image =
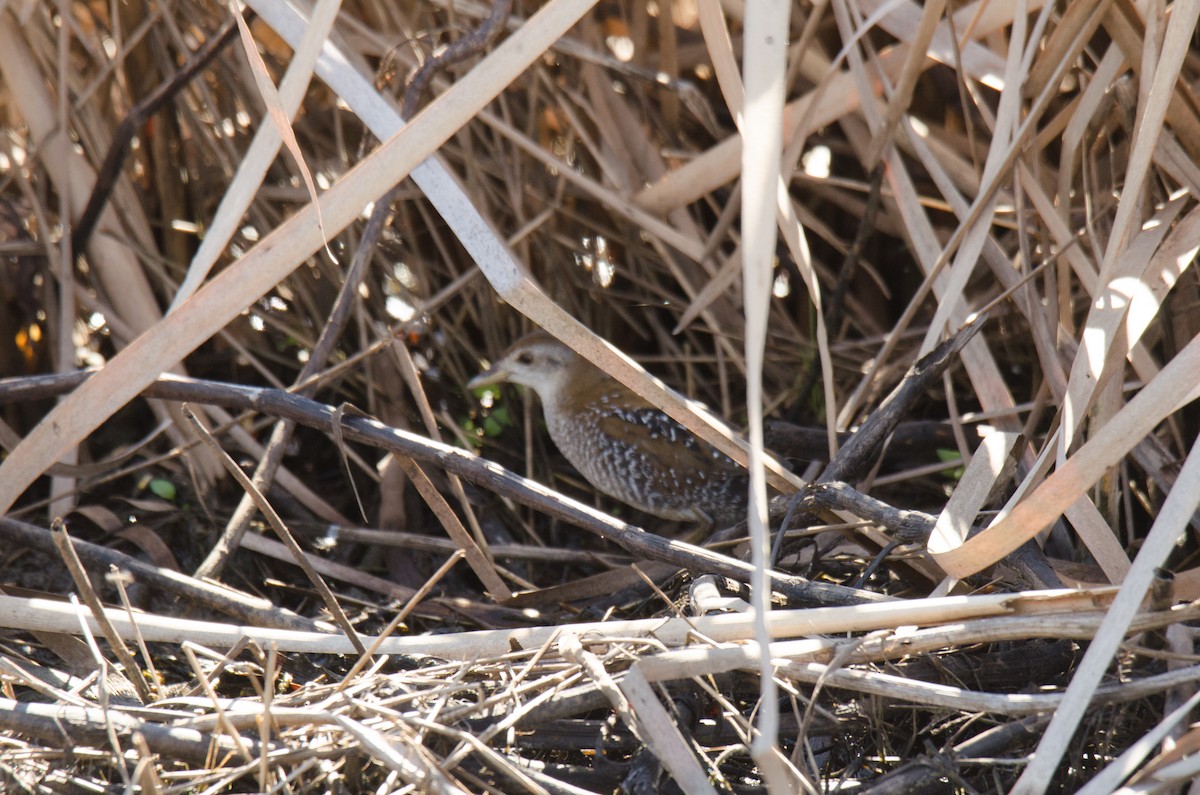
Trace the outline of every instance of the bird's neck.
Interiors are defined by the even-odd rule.
[[[572,363],[565,377],[556,385],[551,394],[541,395],[549,420],[551,414],[573,416],[586,411],[598,401],[624,401],[632,397],[633,393],[599,368],[582,358]]]

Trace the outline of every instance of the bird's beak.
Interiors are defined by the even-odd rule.
[[[509,374],[506,370],[498,366],[494,366],[474,377],[468,382],[467,387],[473,390],[480,387],[490,386],[502,383],[508,380]]]

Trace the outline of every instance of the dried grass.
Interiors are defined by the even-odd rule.
[[[492,12],[478,2],[316,4],[310,41],[297,4],[249,0],[245,18],[274,91],[268,99],[238,36],[136,133],[92,235],[71,241],[122,120],[233,20],[225,5],[137,3],[10,4],[0,10],[2,275],[0,282],[0,441],[11,452],[0,465],[0,531],[11,543],[0,620],[12,630],[0,652],[0,777],[11,792],[137,785],[148,791],[611,791],[617,786],[734,792],[933,787],[1030,792],[1179,785],[1194,778],[1195,599],[1200,598],[1200,456],[1188,456],[1200,386],[1194,258],[1200,246],[1199,0],[965,3],[846,0],[791,6],[781,164],[789,177],[766,325],[762,405],[768,416],[814,427],[813,459],[875,412],[912,363],[987,307],[986,325],[907,419],[940,421],[947,463],[932,450],[855,479],[858,491],[925,518],[929,545],[890,546],[896,528],[842,508],[794,520],[775,551],[778,570],[900,598],[841,607],[785,606],[768,620],[781,724],[776,748],[750,755],[761,690],[746,586],[678,572],[678,561],[635,561],[601,536],[631,530],[562,497],[552,517],[491,494],[535,502],[459,463],[444,473],[436,451],[400,462],[338,433],[212,404],[192,408],[239,465],[282,457],[252,478],[311,564],[306,577],[285,545],[257,533],[220,532],[255,515],[174,403],[137,397],[165,372],[296,391],[436,442],[452,443],[659,534],[681,532],[592,495],[541,434],[537,404],[511,392],[485,411],[463,385],[533,323],[548,329],[739,461],[750,448],[693,400],[743,428],[749,366],[741,272],[742,146],[744,4],[711,0],[593,5],[583,0],[517,6],[493,45],[433,74],[432,90],[407,126],[400,112],[407,75]],[[129,569],[131,578],[68,578],[50,535],[30,524],[63,515],[84,567]],[[361,282],[346,282],[371,206],[400,180],[388,224]],[[95,376],[22,397],[27,377],[104,362]],[[361,643],[335,630],[309,578],[323,578]],[[821,471],[806,459],[767,477],[785,495]],[[44,598],[95,589],[104,611]],[[343,288],[350,312],[332,328],[328,318]],[[735,558],[745,546],[738,537],[716,547]]]

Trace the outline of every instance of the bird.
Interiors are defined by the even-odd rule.
[[[549,435],[561,453],[593,487],[614,499],[661,519],[694,523],[703,528],[725,528],[746,517],[748,498],[748,473],[728,456],[692,435],[686,428],[557,339],[543,332],[536,332],[517,341],[492,366],[469,381],[469,390],[507,382],[528,387],[539,396]]]

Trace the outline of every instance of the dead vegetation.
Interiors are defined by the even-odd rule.
[[[757,119],[740,76],[750,2],[706,0],[489,4],[248,1],[240,21],[227,4],[134,2],[11,3],[0,9],[0,404],[0,534],[7,542],[0,600],[0,775],[6,791],[285,792],[825,792],[1162,790],[1194,779],[1199,461],[1189,455],[1200,385],[1194,257],[1200,245],[1198,0],[1136,4],[1128,0],[792,3],[783,73],[782,168],[789,189],[765,296],[762,384],[768,443],[792,465],[773,469],[770,659],[780,717],[775,746],[750,749],[764,707],[745,526],[702,539],[594,495],[551,446],[535,402],[510,389],[485,406],[464,384],[521,333],[543,326],[737,459],[749,448],[681,395],[702,402],[741,431],[751,419],[742,260],[770,239],[743,240],[742,120]],[[743,129],[749,153],[762,152],[763,124]]]

